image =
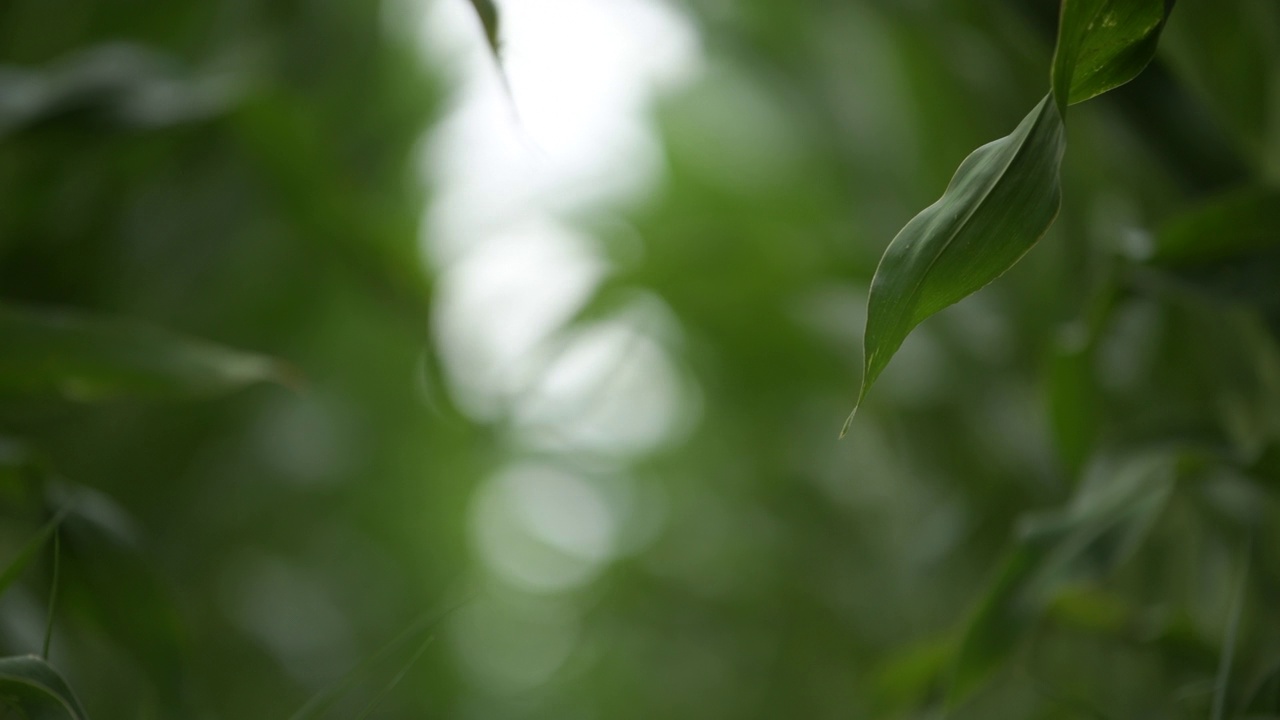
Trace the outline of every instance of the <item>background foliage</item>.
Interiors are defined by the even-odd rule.
[[[449,250],[436,209],[449,207],[446,150],[479,167],[521,131],[500,101],[489,106],[506,134],[460,145],[448,113],[470,93],[456,64],[409,30],[422,7],[357,1],[101,3],[9,0],[0,4],[0,561],[0,655],[40,654],[52,605],[49,657],[92,718],[402,717],[512,718],[929,717],[1280,717],[1280,564],[1276,501],[1280,464],[1280,10],[1271,0],[1182,0],[1171,14],[1153,64],[1133,82],[1070,110],[1059,219],[1023,261],[981,292],[918,325],[878,381],[844,442],[835,436],[858,387],[868,285],[894,233],[937,196],[971,149],[1009,133],[1046,89],[1058,3],[1009,0],[698,1],[667,6],[694,30],[699,65],[663,87],[651,106],[653,180],[640,192],[560,206],[558,221],[589,247],[581,287],[555,280],[559,311],[535,318],[536,297],[512,280],[482,304],[506,319],[519,372],[491,370],[462,289],[482,254],[533,267],[502,241]],[[0,660],[2,711],[18,715],[36,673]],[[500,43],[520,114],[522,55]],[[463,0],[430,0],[429,16],[470,10]],[[483,53],[487,31],[472,16],[464,41]],[[555,155],[528,117],[529,153]]]

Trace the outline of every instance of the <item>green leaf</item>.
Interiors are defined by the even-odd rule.
[[[1174,0],[1063,0],[1058,40],[1051,77],[1051,91],[1009,136],[981,147],[964,160],[941,199],[914,217],[889,245],[872,279],[864,344],[863,376],[856,404],[840,433],[845,436],[865,395],[914,326],[927,317],[977,291],[1004,273],[1041,238],[1055,219],[1060,205],[1060,165],[1065,147],[1064,126],[1066,108],[1131,80],[1149,63]]]
[[[0,396],[52,396],[75,401],[96,401],[127,397],[168,398],[214,395],[264,380],[292,384],[292,374],[282,363],[264,356],[240,352],[123,319],[43,309],[21,308],[0,305]]]
[[[1173,489],[1180,456],[1160,450],[1129,457],[1119,463],[1099,462],[1091,470],[1071,504],[1062,511],[1030,517],[1022,525],[1021,539],[1006,559],[1002,570],[968,623],[957,653],[948,702],[953,707],[986,683],[1030,635],[1058,593],[1081,574],[1105,574],[1132,556],[1161,514]]]
[[[1272,180],[1280,178],[1280,117],[1280,84],[1277,79],[1280,62],[1280,6],[1274,0],[1183,0],[1179,8],[1179,19],[1165,31],[1162,41],[1162,59],[1185,85],[1205,102],[1205,107],[1221,127],[1231,133],[1241,159],[1254,165]]]
[[[65,518],[69,509],[65,507],[59,511],[48,521],[24,544],[15,557],[0,574],[0,597],[11,586],[35,557]]]
[[[1030,581],[1035,577],[1044,553],[1044,548],[1021,544],[1006,558],[1000,573],[969,622],[957,652],[948,698],[948,705],[954,707],[985,683],[1029,634],[1041,611],[1042,602],[1028,593]]]
[[[1101,94],[1130,81],[1144,69],[1154,56],[1163,26],[1173,6],[1173,0],[1062,0],[1058,39],[1052,71],[1053,94],[1060,108],[1065,108]]]
[[[488,46],[495,59],[500,58],[500,39],[499,34],[500,24],[499,13],[493,0],[469,0],[482,25]]]
[[[1280,190],[1268,187],[1244,187],[1225,193],[1174,217],[1163,226],[1157,235],[1155,252],[1151,260],[1154,264],[1173,267],[1196,266],[1227,260],[1246,254],[1280,249]]]
[[[87,715],[64,679],[45,661],[35,656],[0,658],[0,707],[16,708],[21,716],[27,720],[87,720]]]
[[[1064,147],[1062,118],[1047,95],[1009,136],[982,146],[963,161],[942,198],[913,218],[891,242],[881,260],[871,284],[864,344],[864,370],[858,405],[911,330],[924,319],[980,289],[1005,272],[1037,242],[1054,220],[1060,204],[1059,170]],[[851,414],[841,435],[853,419]]]

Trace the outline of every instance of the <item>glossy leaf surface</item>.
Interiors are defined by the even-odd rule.
[[[1004,273],[1038,241],[1056,217],[1060,202],[1059,170],[1064,148],[1063,123],[1055,106],[1047,96],[1008,136],[978,148],[960,166],[942,198],[916,216],[896,236],[883,255],[871,285],[864,345],[864,370],[859,403],[910,332],[923,319],[973,293]]]
[[[1054,94],[1061,108],[1082,102],[1128,82],[1138,75],[1151,60],[1155,53],[1161,30],[1173,6],[1172,0],[1064,0],[1061,13],[1058,41],[1052,73]]]

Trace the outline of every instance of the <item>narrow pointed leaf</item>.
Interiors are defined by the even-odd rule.
[[[1155,54],[1161,30],[1173,6],[1173,0],[1064,0],[1061,7],[1058,41],[1052,72],[1053,93],[1061,108],[1087,100],[1130,81],[1144,69]]]
[[[1009,136],[982,146],[963,161],[942,198],[913,218],[892,241],[881,260],[871,284],[864,344],[864,369],[858,404],[912,329],[922,320],[985,286],[1006,271],[1035,244],[1053,222],[1060,203],[1059,170],[1064,147],[1062,117],[1047,95]]]
[[[53,396],[76,401],[93,401],[127,397],[175,398],[212,395],[261,381],[291,382],[291,376],[286,367],[272,358],[233,350],[122,319],[58,311],[0,306],[0,396],[43,397]]]
[[[17,709],[18,716],[30,720],[87,720],[87,715],[64,679],[44,660],[35,656],[0,658],[0,709]]]

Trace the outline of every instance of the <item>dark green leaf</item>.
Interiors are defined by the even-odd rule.
[[[1152,262],[1167,266],[1198,265],[1230,259],[1244,254],[1280,248],[1280,190],[1267,187],[1245,187],[1226,193],[1175,217],[1162,227],[1156,238],[1156,246]]]
[[[0,701],[5,707],[16,708],[25,720],[86,720],[87,715],[63,678],[45,661],[35,656],[0,658]]]
[[[279,362],[268,357],[240,352],[126,320],[58,311],[0,306],[0,396],[54,396],[75,401],[94,401],[125,397],[171,398],[213,395],[261,381],[291,382],[290,372]]]
[[[1254,679],[1245,695],[1247,699],[1242,708],[1244,712],[1259,715],[1269,714],[1280,715],[1280,660],[1273,660],[1266,670]]]
[[[1064,147],[1062,118],[1047,95],[1010,135],[977,149],[961,164],[942,198],[920,213],[903,228],[885,251],[872,281],[864,343],[863,376],[858,405],[911,330],[922,320],[980,289],[1005,272],[1035,244],[1053,222],[1060,204],[1059,169]]]
[[[1053,93],[1060,108],[1087,100],[1130,81],[1142,71],[1154,56],[1162,28],[1173,6],[1173,0],[1064,0],[1061,7],[1058,41],[1052,72]]]
[[[957,705],[988,680],[1029,634],[1040,613],[1042,602],[1029,593],[1030,581],[1036,576],[1045,548],[1028,545],[1022,545],[1014,549],[1005,562],[1000,574],[968,624],[957,654],[948,699],[948,705]]]

